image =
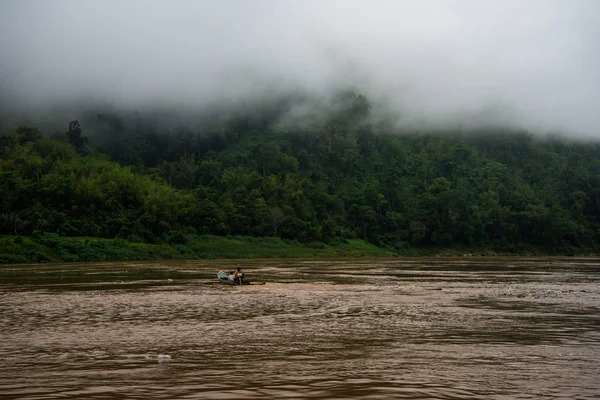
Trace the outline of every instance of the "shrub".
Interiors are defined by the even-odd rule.
[[[25,258],[25,257],[19,255],[11,254],[6,254],[0,253],[0,264],[7,264],[26,263],[30,261]]]

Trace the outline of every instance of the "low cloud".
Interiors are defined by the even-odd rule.
[[[183,0],[108,0],[95,2],[71,0],[5,0],[0,3],[0,105],[5,115],[27,110],[34,118],[56,107],[76,114],[87,104],[101,103],[115,108],[168,107],[192,110],[214,103],[244,101],[300,90],[315,98],[326,99],[334,88],[355,87],[368,96],[380,114],[394,115],[398,124],[405,126],[490,123],[518,126],[538,131],[559,130],[574,136],[600,137],[597,121],[600,105],[595,89],[600,87],[600,52],[595,38],[600,37],[600,3],[594,0],[507,0],[503,2],[479,0],[376,0],[372,1],[344,0],[301,1],[297,0],[241,0],[205,1]]]

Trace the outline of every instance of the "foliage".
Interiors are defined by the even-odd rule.
[[[223,237],[208,235],[192,235],[188,237],[188,244],[151,244],[130,242],[119,239],[108,239],[81,237],[62,237],[47,233],[29,238],[10,236],[0,237],[0,247],[5,253],[0,253],[0,264],[43,262],[140,260],[162,259],[233,258],[290,258],[355,256],[389,256],[393,254],[360,240],[355,240],[333,246],[320,243],[316,244],[306,244],[270,237],[263,238],[247,237]]]
[[[170,128],[138,113],[131,117],[103,113],[86,120],[94,133],[85,136],[79,121],[72,121],[63,138],[44,136],[36,128],[24,127],[0,135],[0,234],[33,239],[1,250],[3,260],[30,261],[112,259],[136,259],[140,257],[247,257],[342,254],[345,245],[351,254],[381,254],[383,247],[397,254],[419,254],[434,249],[477,249],[516,253],[534,249],[565,254],[596,250],[600,231],[600,151],[598,143],[582,143],[555,138],[536,139],[531,133],[485,130],[472,135],[409,133],[370,123],[371,106],[365,97],[349,90],[338,96],[335,110],[314,119],[312,125],[279,124],[286,106],[273,106],[198,126],[197,131]],[[27,247],[32,254],[15,252],[14,246]],[[107,242],[99,239],[122,239],[123,246]],[[351,243],[369,243],[370,248],[360,249]]]

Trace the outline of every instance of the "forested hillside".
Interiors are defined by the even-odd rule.
[[[32,126],[5,130],[0,139],[0,234],[37,237],[48,233],[71,237],[117,238],[132,242],[185,244],[189,235],[276,237],[306,243],[340,244],[349,239],[361,239],[396,252],[411,248],[486,248],[517,253],[530,246],[546,249],[550,253],[595,252],[600,236],[600,146],[596,143],[570,141],[562,138],[541,138],[526,132],[482,128],[475,132],[408,132],[370,118],[371,106],[365,96],[350,92],[341,97],[339,106],[301,123],[285,121],[286,105],[281,102],[215,119],[205,118],[202,124],[165,123],[150,112],[89,112],[78,121],[64,121],[65,132],[44,132]]]

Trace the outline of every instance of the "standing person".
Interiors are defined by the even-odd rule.
[[[236,280],[241,284],[242,284],[244,279],[244,275],[241,271],[241,268],[238,266],[234,274],[234,279]]]

